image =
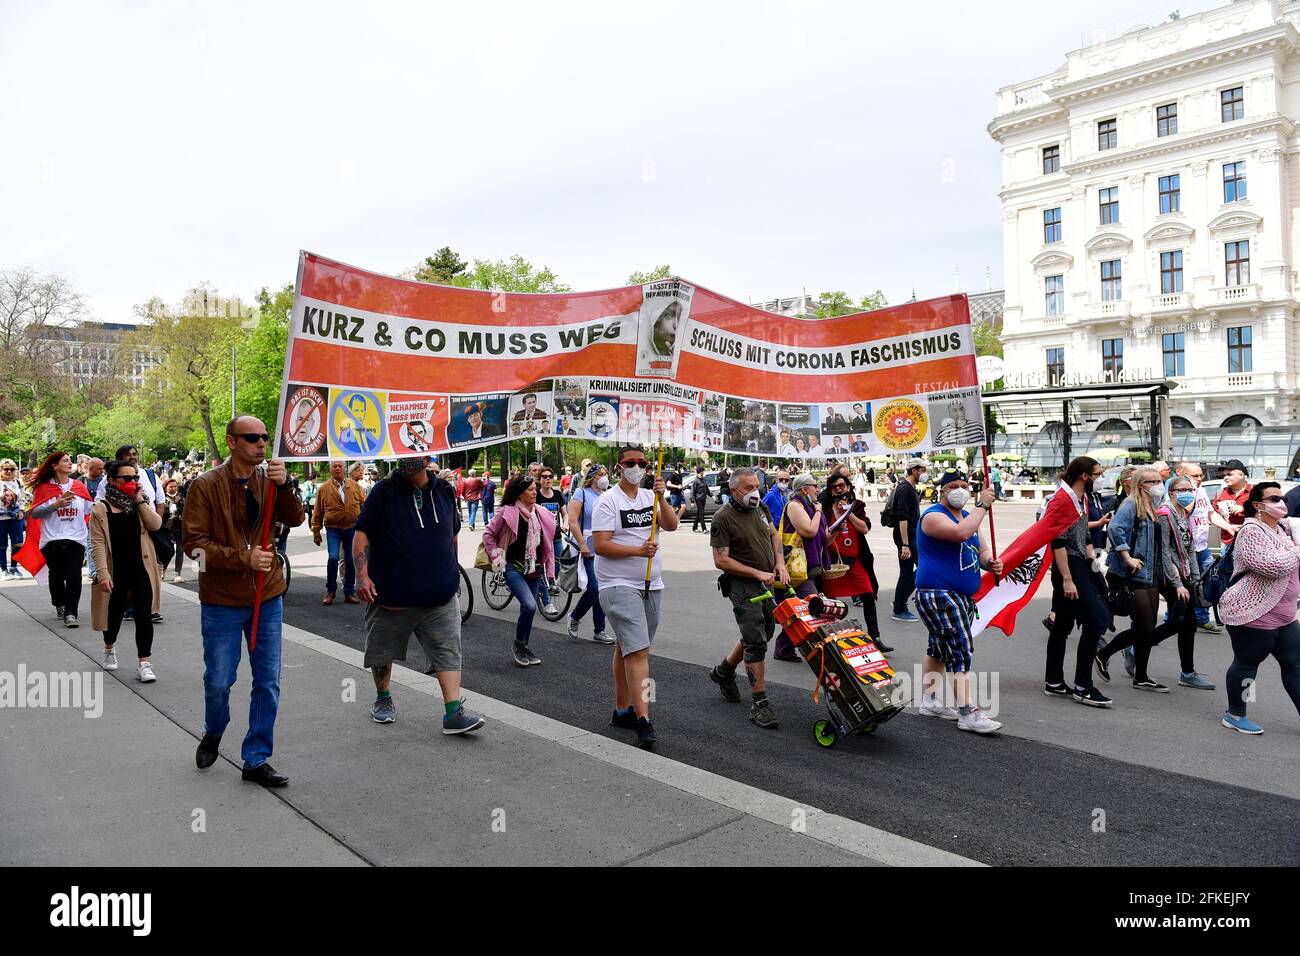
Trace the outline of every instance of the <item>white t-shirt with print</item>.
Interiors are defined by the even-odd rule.
[[[599,531],[612,531],[612,543],[638,548],[649,539],[654,505],[654,492],[647,489],[639,489],[634,499],[625,494],[619,485],[614,485],[601,496],[594,508],[591,529],[593,533]],[[626,586],[640,589],[644,588],[647,559],[642,556],[612,558],[596,554],[596,575],[601,587]],[[661,574],[662,557],[658,552],[653,559],[650,590],[663,589]]]
[[[1195,493],[1195,497],[1189,523],[1194,547],[1197,552],[1209,549],[1209,534],[1210,524],[1209,520],[1210,504],[1207,494],[1203,489],[1198,487]]]
[[[52,541],[67,540],[76,542],[86,546],[89,542],[86,518],[90,512],[92,504],[79,496],[75,496],[71,503],[42,520],[41,525],[41,537],[39,546],[43,547]],[[59,486],[63,493],[71,489],[73,483],[69,482]]]

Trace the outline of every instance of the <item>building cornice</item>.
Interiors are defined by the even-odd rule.
[[[1203,130],[1150,141],[1130,147],[1089,154],[1087,157],[1062,164],[1062,171],[1072,175],[1078,173],[1087,174],[1096,169],[1108,168],[1132,162],[1139,162],[1183,151],[1230,141],[1243,141],[1258,134],[1277,131],[1284,140],[1295,133],[1295,124],[1286,116],[1275,113],[1249,122],[1236,122]]]

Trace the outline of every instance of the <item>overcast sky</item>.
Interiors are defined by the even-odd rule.
[[[523,255],[579,290],[624,285],[629,272],[669,262],[675,273],[742,300],[842,289],[856,295],[880,286],[891,301],[951,293],[957,268],[965,291],[983,291],[987,266],[997,289],[1002,282],[998,148],[986,133],[998,87],[1052,71],[1087,31],[1134,16],[1131,2],[702,3],[436,2],[0,2],[0,269],[24,265],[67,276],[101,320],[128,320],[133,305],[157,294],[173,302],[199,281],[248,299],[259,287],[293,281],[299,248],[381,272],[399,273],[446,244],[468,259]],[[1182,2],[1184,14],[1217,4]]]

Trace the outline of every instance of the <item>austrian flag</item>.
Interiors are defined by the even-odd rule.
[[[988,627],[996,627],[1009,636],[1013,633],[1017,615],[1033,597],[1051,565],[1051,542],[1078,520],[1079,513],[1075,499],[1069,489],[1062,487],[1050,500],[1041,518],[1018,537],[1000,556],[1004,566],[1001,579],[988,572],[983,573],[980,589],[974,597],[979,614],[972,624],[972,634],[978,634]]]

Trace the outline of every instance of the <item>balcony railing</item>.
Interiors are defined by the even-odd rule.
[[[1253,383],[1253,375],[1250,373],[1243,373],[1239,374],[1229,374],[1227,377],[1227,387],[1230,389],[1236,388],[1251,387]]]
[[[1218,304],[1251,303],[1259,301],[1260,293],[1258,284],[1246,284],[1242,285],[1220,287],[1211,290],[1213,301]]]
[[[1127,318],[1130,313],[1128,300],[1112,300],[1092,303],[1087,313],[1089,318],[1100,320]]]
[[[1190,293],[1180,292],[1152,296],[1151,303],[1152,312],[1180,311],[1189,310],[1191,303]]]

